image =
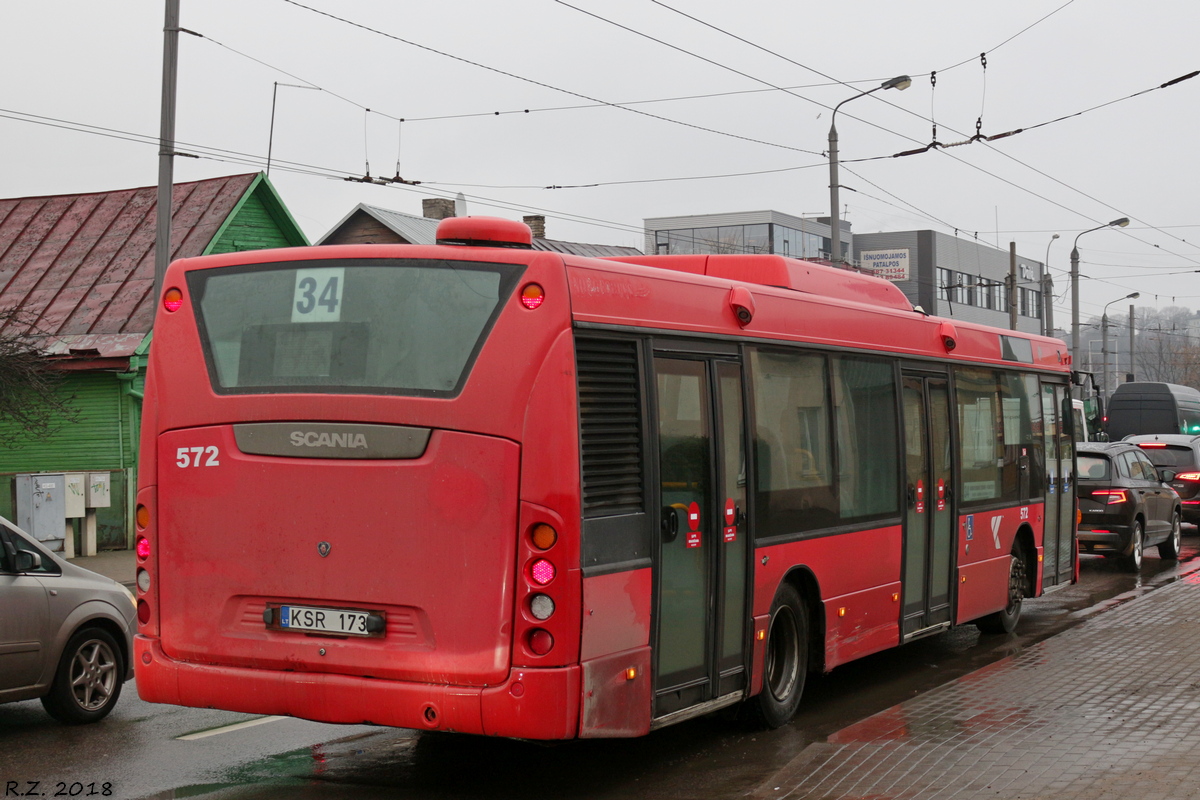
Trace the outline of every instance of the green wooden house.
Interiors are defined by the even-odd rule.
[[[106,472],[110,475],[111,507],[99,510],[97,538],[100,549],[124,548],[131,543],[142,389],[156,303],[153,298],[156,214],[156,186],[107,192],[0,200],[0,309],[18,308],[37,317],[38,341],[46,356],[64,376],[60,389],[75,415],[46,438],[19,437],[15,446],[0,449],[0,514],[11,519],[15,516],[14,476],[21,473]],[[175,184],[172,205],[172,259],[242,250],[308,245],[308,241],[263,173],[253,173]]]

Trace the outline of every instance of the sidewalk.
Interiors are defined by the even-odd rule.
[[[78,556],[67,561],[72,564],[108,577],[131,588],[135,586],[136,575],[135,554],[133,549],[125,550],[103,551],[94,556]]]
[[[875,715],[801,751],[792,762],[749,793],[750,798],[818,798],[822,800],[967,799],[1151,800],[1200,797],[1200,571],[1194,570],[1179,581],[1099,615],[1008,658]]]

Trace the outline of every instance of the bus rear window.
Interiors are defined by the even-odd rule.
[[[220,393],[306,392],[443,396],[456,395],[523,267],[514,265],[441,260],[358,260],[280,263],[193,271],[187,277],[214,390]]]

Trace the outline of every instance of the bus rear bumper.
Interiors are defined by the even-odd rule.
[[[177,661],[164,654],[159,638],[135,635],[136,682],[141,699],[152,702],[257,714],[290,716],[322,722],[346,724],[374,724],[421,730],[432,730],[535,739],[564,739],[577,737],[580,700],[580,667],[512,669],[506,684],[493,687],[463,686],[386,680],[325,673],[242,668]]]

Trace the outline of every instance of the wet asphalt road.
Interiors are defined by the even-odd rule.
[[[800,714],[792,724],[774,732],[756,730],[727,715],[702,718],[634,740],[571,742],[549,745],[361,726],[331,726],[291,719],[268,718],[249,727],[226,729],[231,724],[262,719],[245,715],[142,703],[131,683],[111,717],[98,725],[66,728],[50,720],[37,701],[0,705],[0,796],[151,798],[386,798],[452,799],[553,797],[558,798],[734,798],[761,784],[808,745],[885,708],[1025,648],[1091,616],[1176,579],[1200,557],[1200,536],[1185,528],[1184,553],[1178,566],[1149,552],[1139,575],[1124,574],[1111,561],[1083,556],[1081,583],[1026,603],[1017,635],[983,637],[970,625],[850,664],[809,682]]]

